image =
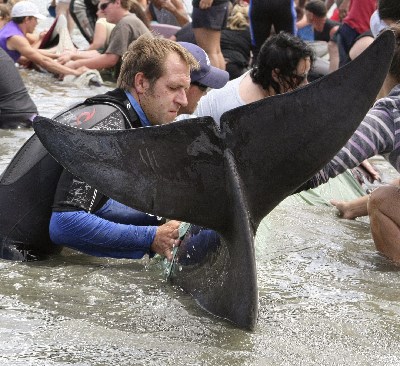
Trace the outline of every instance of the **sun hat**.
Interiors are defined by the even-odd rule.
[[[209,58],[205,51],[200,47],[194,44],[187,42],[177,42],[182,46],[190,52],[195,58],[199,62],[200,68],[197,70],[192,71],[190,75],[192,84],[194,81],[210,88],[218,89],[223,87],[227,83],[229,79],[229,73],[224,70],[222,70],[211,65]]]
[[[12,8],[11,13],[11,17],[13,18],[29,16],[34,16],[35,18],[44,20],[46,17],[40,13],[38,7],[33,3],[29,1],[18,1]]]

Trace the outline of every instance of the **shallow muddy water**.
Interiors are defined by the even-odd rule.
[[[160,264],[146,259],[138,261],[95,258],[65,249],[61,254],[41,262],[21,263],[0,260],[0,364],[4,366],[34,365],[39,366],[63,365],[89,366],[112,365],[380,365],[400,365],[400,308],[399,269],[377,253],[372,242],[367,219],[352,221],[338,219],[334,208],[326,206],[311,206],[298,200],[286,199],[261,223],[256,241],[256,254],[260,302],[258,323],[254,332],[246,332],[208,314],[197,306],[191,297],[164,281]],[[50,117],[71,104],[108,89],[111,85],[97,89],[82,89],[59,82],[47,75],[22,71],[23,77],[41,115]],[[3,129],[0,133],[0,169],[3,170],[14,154],[32,132],[26,130],[8,131]],[[388,177],[395,174],[381,158],[377,163]]]

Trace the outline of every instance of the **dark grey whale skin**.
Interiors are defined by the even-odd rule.
[[[372,105],[387,73],[394,49],[394,34],[385,30],[368,49],[355,60],[333,73],[293,92],[268,98],[224,113],[219,130],[211,117],[186,120],[165,125],[131,130],[101,131],[75,129],[44,118],[37,118],[34,123],[35,131],[52,156],[66,168],[113,199],[142,211],[192,223],[217,231],[219,238],[197,262],[185,260],[185,253],[191,245],[183,245],[178,255],[179,271],[175,271],[173,282],[192,294],[196,301],[208,312],[228,320],[242,328],[252,330],[256,327],[258,308],[258,295],[254,240],[260,222],[271,210],[323,167],[348,140]]]

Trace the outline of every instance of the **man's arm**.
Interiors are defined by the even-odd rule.
[[[171,12],[176,18],[180,26],[183,26],[189,22],[190,20],[186,10],[181,0],[165,0],[162,7]]]
[[[95,50],[91,49],[93,50],[82,50],[68,51],[64,52],[60,55],[57,55],[57,61],[61,63],[61,64],[65,64],[70,61],[74,61],[82,59],[86,59],[100,56],[102,54]]]
[[[101,69],[110,68],[116,65],[120,58],[120,56],[115,54],[108,53],[104,54],[100,54],[94,57],[68,62],[64,65],[70,68],[76,69],[80,67],[84,66],[90,69]]]
[[[18,51],[20,54],[30,61],[52,73],[56,74],[65,75],[71,74],[77,76],[81,74],[86,70],[82,69],[77,69],[75,70],[60,64],[54,60],[42,54],[36,49],[32,47],[27,39],[21,36],[13,36],[8,40],[7,45],[9,49]]]
[[[127,224],[123,224],[108,220],[100,217],[95,214],[82,211],[67,211],[59,212],[55,211],[52,215],[49,228],[51,240],[56,244],[66,246],[90,255],[105,257],[122,258],[129,258],[140,259],[146,254],[152,254],[156,253],[165,256],[169,261],[172,260],[172,249],[180,244],[178,230],[180,222],[176,221],[171,221],[160,226]]]

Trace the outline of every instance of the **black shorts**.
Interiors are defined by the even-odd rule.
[[[226,26],[228,14],[228,6],[229,2],[227,2],[222,4],[213,6],[209,8],[204,10],[199,8],[193,7],[192,16],[192,28],[203,28],[215,30],[222,30]]]

